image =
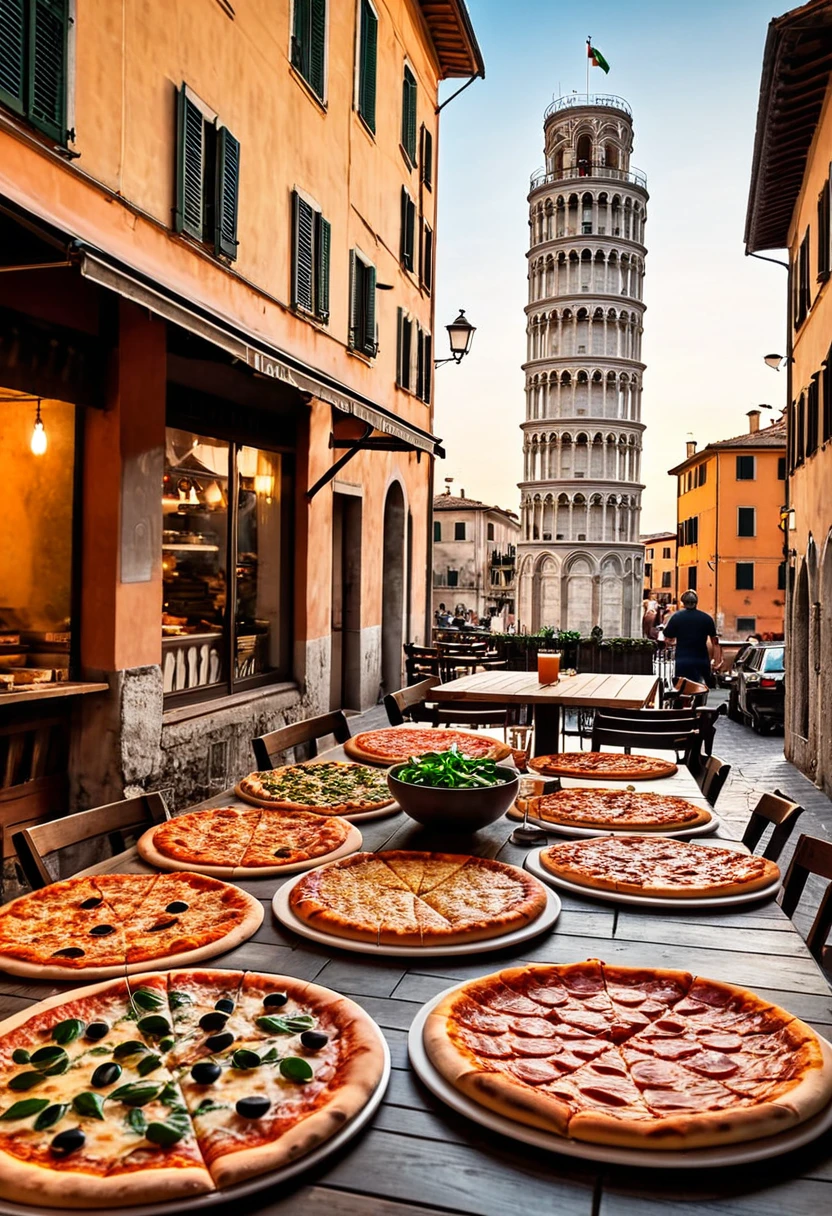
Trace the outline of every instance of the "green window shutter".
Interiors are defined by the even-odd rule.
[[[328,319],[330,311],[330,268],[331,224],[318,213],[316,217],[317,221],[316,296],[316,314],[323,319]]]
[[[201,241],[204,236],[204,195],[203,186],[205,151],[204,119],[202,111],[188,98],[184,84],[178,92],[177,127],[177,199],[175,217],[175,228],[177,232],[186,232]]]
[[[359,344],[358,335],[359,301],[359,261],[354,250],[350,250],[349,261],[349,289],[350,293],[349,300],[349,323],[348,344],[353,349],[357,349]]]
[[[396,364],[396,383],[398,387],[403,387],[402,368],[402,363],[403,337],[402,333],[404,314],[402,307],[397,307],[397,341]]]
[[[420,153],[421,161],[421,179],[427,189],[432,189],[433,179],[433,137],[431,133],[423,123],[421,130],[421,149]]]
[[[376,132],[376,96],[378,19],[368,0],[362,0],[361,17],[358,108],[361,116],[371,131]]]
[[[417,132],[416,121],[417,97],[417,87],[415,78],[409,67],[405,66],[403,78],[402,105],[402,125],[401,142],[412,164],[416,164],[416,136]]]
[[[22,114],[25,108],[25,10],[26,0],[0,0],[0,101]]]
[[[314,209],[295,191],[293,195],[293,247],[292,270],[292,304],[312,313],[314,306],[314,253],[313,249],[315,217]]]
[[[293,65],[305,78],[309,80],[309,61],[311,26],[311,0],[294,0],[292,44],[291,45],[291,61]]]
[[[433,232],[429,225],[423,223],[421,250],[421,260],[420,271],[422,284],[429,292],[432,288],[433,246]]]
[[[424,354],[423,331],[417,322],[416,327],[416,366],[415,395],[422,400],[424,392]]]
[[[412,271],[414,266],[415,219],[416,210],[414,201],[410,197],[405,187],[402,187],[401,200],[401,227],[400,258],[403,266],[407,269]]]
[[[326,0],[311,0],[309,67],[308,81],[317,96],[323,101],[325,88],[325,74],[324,70],[325,60],[326,24]]]
[[[432,348],[432,336],[428,333],[423,334],[423,345],[424,351],[423,356],[424,374],[424,378],[422,398],[426,404],[430,404],[431,400],[431,393],[433,369]]]
[[[363,302],[364,310],[363,350],[365,354],[374,357],[377,351],[376,334],[376,271],[374,266],[364,266],[364,298]]]
[[[231,259],[236,259],[238,243],[237,236],[237,224],[239,189],[240,144],[224,126],[217,131],[215,218],[215,252],[226,256]]]
[[[66,142],[66,77],[67,7],[66,0],[30,0],[29,55],[27,114],[33,125],[61,143]]]
[[[403,315],[402,319],[401,334],[401,387],[408,390],[412,389],[412,356],[413,334],[413,323],[410,319]]]
[[[408,195],[406,189],[402,186],[400,200],[400,220],[401,224],[400,241],[400,261],[405,267],[407,264],[407,231]]]

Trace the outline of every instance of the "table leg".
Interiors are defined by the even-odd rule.
[[[537,704],[534,708],[534,721],[535,725],[534,742],[534,755],[538,756],[558,753],[560,749],[560,706],[556,704]]]

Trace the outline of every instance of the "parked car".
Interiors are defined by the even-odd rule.
[[[718,675],[719,683],[730,690],[727,712],[730,719],[736,721],[743,721],[739,709],[737,695],[737,684],[739,673],[756,646],[745,642],[737,645],[730,662],[725,660],[725,648],[723,647],[723,669]]]
[[[750,648],[750,653],[744,656],[742,664],[738,671],[735,687],[738,711],[743,721],[761,733],[776,726],[782,727],[784,720],[785,694],[784,646],[783,642],[761,643]]]

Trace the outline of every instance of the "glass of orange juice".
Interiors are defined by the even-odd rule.
[[[538,671],[539,683],[544,684],[550,684],[559,682],[560,666],[562,652],[538,652]]]

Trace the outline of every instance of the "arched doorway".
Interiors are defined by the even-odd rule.
[[[385,502],[383,529],[382,610],[381,669],[383,694],[399,689],[402,683],[404,602],[405,596],[405,505],[401,485],[394,481],[389,488]]]

